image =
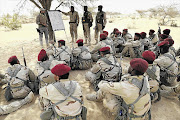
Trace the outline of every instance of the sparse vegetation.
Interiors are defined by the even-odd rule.
[[[21,28],[21,23],[18,15],[17,14],[13,14],[12,16],[8,14],[6,15],[5,15],[2,17],[1,24],[6,27],[12,30],[16,30],[20,28]]]

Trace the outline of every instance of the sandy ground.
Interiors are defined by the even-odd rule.
[[[35,67],[37,60],[38,53],[41,49],[38,38],[38,34],[35,28],[38,26],[35,24],[24,24],[20,30],[14,31],[6,31],[6,29],[0,26],[0,59],[0,71],[2,74],[6,70],[9,65],[7,61],[10,56],[15,55],[18,57],[23,65],[22,51],[21,50],[23,46],[26,59],[28,67],[32,69],[32,70],[36,72]],[[88,115],[87,120],[113,120],[113,116],[102,106],[102,103],[92,102],[86,100],[85,95],[94,91],[89,87],[89,83],[84,79],[84,75],[87,70],[85,71],[71,71],[70,75],[70,79],[74,80],[74,79],[78,81],[82,87],[83,92],[84,96],[84,101],[85,105],[88,109]],[[171,100],[164,98],[163,97],[161,101],[152,105],[152,120],[180,120],[180,103],[177,99]],[[148,33],[149,29],[153,29],[158,30],[157,20],[139,19],[135,20],[127,18],[128,19],[115,19],[112,23],[108,23],[105,29],[110,32],[116,27],[120,30],[127,27],[132,35],[136,32],[142,32],[144,31]],[[40,115],[41,111],[38,107],[38,98],[37,100],[38,95],[36,95],[32,103],[24,106],[20,109],[8,115],[0,116],[0,120],[40,120]],[[174,28],[170,27],[162,26],[162,30],[166,28],[171,28],[171,34],[175,41],[175,49],[179,48],[180,44],[178,40],[180,40],[179,32],[180,34],[180,28]],[[64,39],[70,41],[70,37],[68,21],[64,21],[66,29],[67,39],[64,31],[60,31],[56,32],[56,36],[57,40]],[[6,102],[4,96],[2,86],[0,88],[0,105],[8,104],[10,102]],[[125,57],[122,62],[122,65],[124,69],[128,66],[130,59]],[[79,35],[78,38],[83,38],[82,25],[80,24],[78,31]],[[92,32],[91,37],[94,38],[94,31],[92,26]],[[69,47],[72,45],[68,43]],[[94,40],[93,38],[93,42],[95,42]]]

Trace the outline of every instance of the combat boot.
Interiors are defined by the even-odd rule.
[[[32,101],[34,97],[34,95],[32,91],[27,95],[29,96],[26,96],[22,101],[21,99],[22,104],[27,104],[31,102],[32,102]]]

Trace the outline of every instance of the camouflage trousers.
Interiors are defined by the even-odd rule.
[[[49,45],[48,38],[48,28],[46,27],[40,27],[39,30],[40,30],[39,37],[40,45],[43,46],[43,32],[45,37],[47,47]]]
[[[13,112],[17,110],[23,106],[24,105],[31,102],[34,96],[32,92],[30,92],[28,96],[25,98],[19,101],[15,101],[7,105],[1,105],[0,108],[0,115],[5,115]]]
[[[88,40],[89,44],[91,41],[90,28],[88,23],[84,23],[83,25],[83,29],[84,33],[85,42],[86,44]]]
[[[72,42],[74,42],[74,38],[76,42],[78,36],[77,31],[77,24],[75,23],[70,23],[70,33],[72,38]]]
[[[95,28],[95,39],[97,43],[98,41],[98,37],[100,31],[100,34],[103,33],[102,24],[97,23],[96,27]]]

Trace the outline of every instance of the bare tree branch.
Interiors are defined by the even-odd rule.
[[[41,6],[37,4],[34,0],[29,0],[36,5],[39,9],[43,7],[39,7]]]

